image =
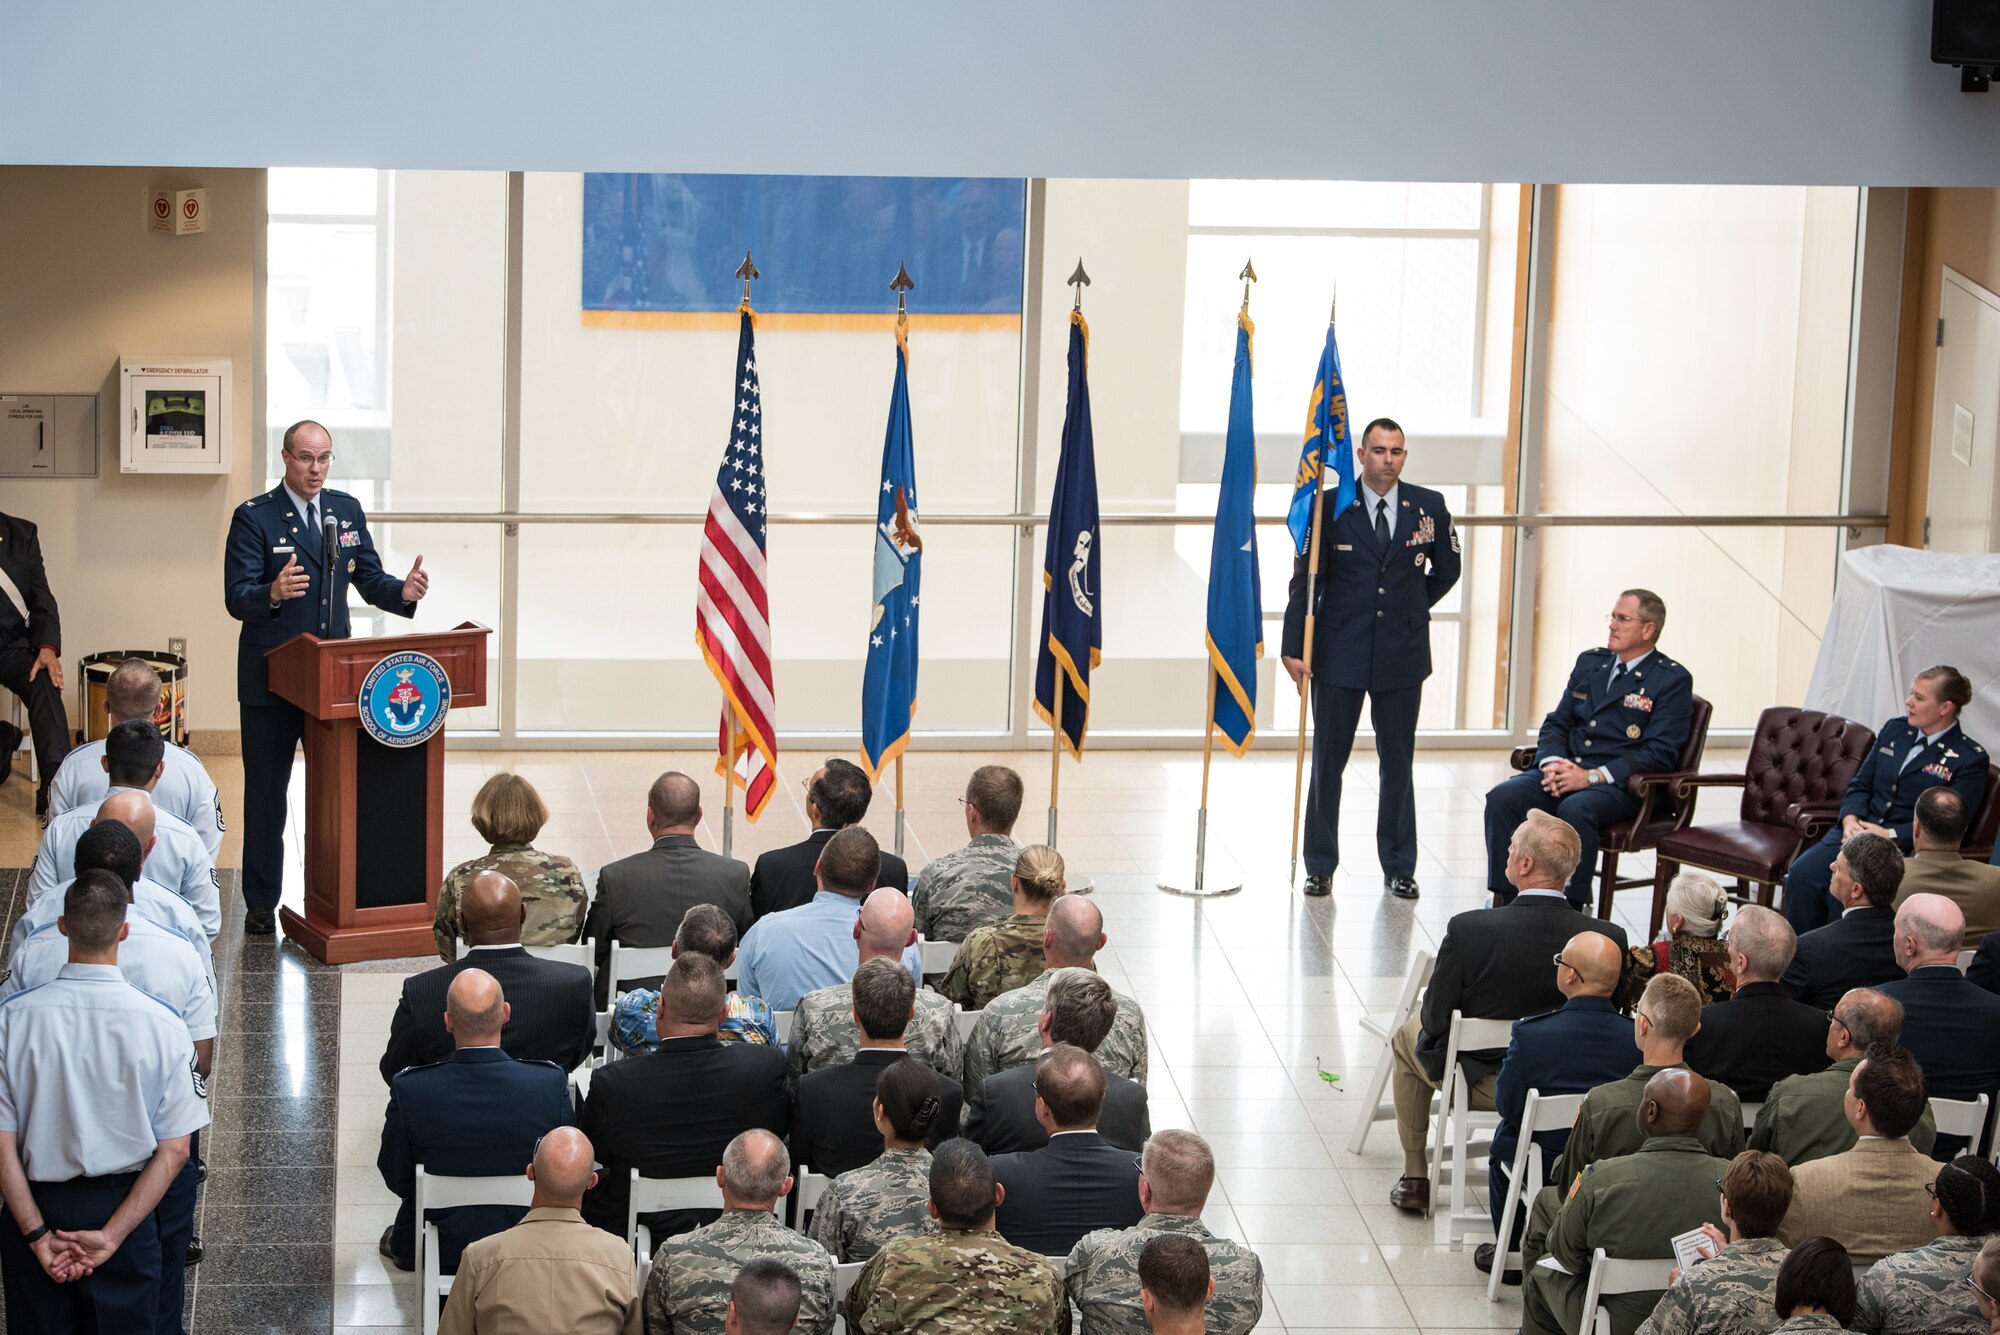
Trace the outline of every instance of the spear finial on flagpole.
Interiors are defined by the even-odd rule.
[[[746,248],[744,260],[733,275],[743,281],[743,305],[749,305],[751,297],[750,283],[762,276],[754,263],[750,251]]]
[[[1091,280],[1084,268],[1080,257],[1076,267],[1066,282],[1075,289],[1073,311],[1080,312],[1083,287],[1090,285]]]
[[[1246,257],[1246,263],[1238,277],[1244,281],[1243,307],[1247,310],[1250,297],[1251,285],[1256,282],[1258,278],[1250,259]]]
[[[1337,318],[1337,281],[1334,287],[1330,307],[1329,322],[1329,326],[1332,327],[1336,324]]]
[[[905,294],[916,286],[908,274],[905,266],[899,262],[898,271],[890,286],[897,294],[897,315],[899,324],[906,323],[907,317]]]

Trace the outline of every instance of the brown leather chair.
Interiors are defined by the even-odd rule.
[[[1620,855],[1652,849],[1664,834],[1683,827],[1693,806],[1692,799],[1685,800],[1677,793],[1674,780],[1693,776],[1699,769],[1713,708],[1704,697],[1692,696],[1690,731],[1672,771],[1665,773],[1634,773],[1627,781],[1628,790],[1642,800],[1639,810],[1630,819],[1609,824],[1599,830],[1600,846],[1598,912],[1600,919],[1610,920],[1615,890],[1647,884],[1649,877],[1617,877]],[[1524,772],[1535,765],[1536,746],[1517,747],[1509,756],[1514,770]]]
[[[1839,716],[1790,706],[1768,707],[1760,716],[1744,773],[1677,776],[1674,786],[1687,807],[1682,825],[1657,842],[1651,932],[1656,935],[1663,919],[1668,886],[1682,864],[1729,876],[1757,887],[1757,903],[1770,907],[1794,857],[1837,819],[1841,796],[1875,742],[1873,730]],[[1738,820],[1699,827],[1691,822],[1701,788],[1729,786],[1743,788]]]
[[[1996,838],[2000,836],[2000,769],[1990,767],[1981,803],[1959,847],[1962,857],[1986,862],[1991,857]]]

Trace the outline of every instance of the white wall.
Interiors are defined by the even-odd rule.
[[[859,8],[705,0],[668,5],[592,0],[556,7],[537,0],[354,0],[337,7],[212,0],[172,19],[176,61],[161,65],[158,6],[138,0],[12,6],[7,78],[0,82],[0,160],[63,163],[215,162],[223,164],[1173,178],[1245,176],[1360,179],[2000,184],[2000,98],[1960,95],[1955,71],[1928,63],[1929,5],[1865,0],[1679,0],[1671,5],[1572,0],[1250,0],[1229,6],[1198,0],[1030,0],[1002,7],[885,0]]]
[[[169,636],[189,639],[189,721],[200,731],[236,728],[235,623],[223,609],[222,556],[232,506],[260,489],[253,464],[252,395],[260,351],[253,345],[262,172],[210,170],[0,168],[0,392],[96,392],[99,396],[100,472],[94,480],[0,480],[0,508],[38,523],[52,587],[60,604],[72,721],[80,719],[81,687],[74,679],[77,658],[100,650],[166,648]],[[229,477],[128,477],[120,474],[112,424],[118,409],[117,359],[122,355],[228,355],[234,362],[233,471]],[[150,186],[209,189],[210,231],[181,238],[147,232],[140,199]]]

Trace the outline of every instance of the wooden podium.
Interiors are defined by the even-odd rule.
[[[356,698],[365,678],[381,659],[403,651],[427,653],[445,667],[453,708],[483,705],[486,698],[486,627],[468,621],[448,632],[328,641],[303,633],[266,654],[271,691],[303,710],[306,770],[304,838],[305,914],[279,909],[284,932],[325,964],[434,954],[433,915],[443,862],[442,808],[446,735],[443,729],[421,744],[400,748],[381,744],[362,731]]]

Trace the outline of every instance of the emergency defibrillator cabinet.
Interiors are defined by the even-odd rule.
[[[120,405],[118,424],[120,443],[120,472],[128,474],[227,474],[230,470],[232,371],[229,358],[160,358],[121,358],[119,365]]]

